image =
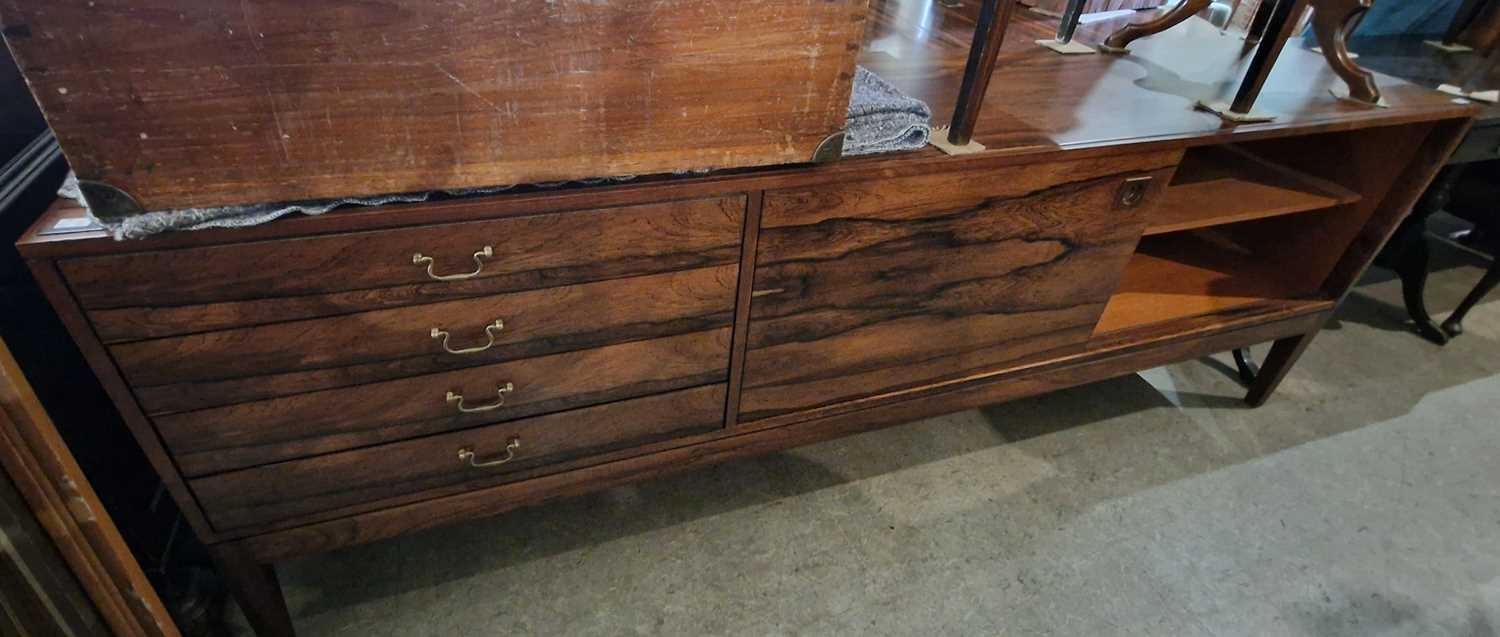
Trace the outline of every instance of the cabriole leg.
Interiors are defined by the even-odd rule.
[[[1178,25],[1209,6],[1212,0],[1182,0],[1179,4],[1164,14],[1155,19],[1140,23],[1131,24],[1121,28],[1109,36],[1099,48],[1102,51],[1110,53],[1125,53],[1129,44],[1137,39],[1159,33]]]
[[[1324,56],[1336,74],[1340,76],[1348,87],[1348,98],[1370,104],[1380,104],[1380,92],[1372,74],[1358,66],[1354,61],[1347,47],[1348,36],[1371,7],[1371,0],[1313,0],[1314,11],[1313,28]]]

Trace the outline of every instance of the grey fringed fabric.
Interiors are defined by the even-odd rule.
[[[927,104],[906,95],[867,69],[858,66],[851,94],[843,151],[844,157],[919,149],[926,145],[931,131],[931,113]],[[159,211],[118,219],[95,219],[118,240],[142,238],[168,231],[255,226],[294,213],[318,215],[343,206],[374,206],[395,203],[414,203],[428,200],[435,193],[428,192],[284,203]],[[444,192],[456,196],[498,193],[515,186],[500,186]],[[70,175],[58,194],[82,202],[75,177]],[[573,183],[590,184],[631,180],[633,175],[609,178],[544,184],[538,186],[550,187]]]
[[[857,67],[849,108],[843,156],[854,156],[920,149],[927,144],[931,131],[931,111],[927,104],[905,94],[875,74],[862,67]]]

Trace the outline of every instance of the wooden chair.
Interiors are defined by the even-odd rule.
[[[1269,119],[1253,114],[1253,106],[1282,49],[1294,33],[1304,12],[1310,7],[1314,10],[1312,25],[1328,63],[1347,85],[1347,92],[1338,96],[1369,104],[1380,104],[1380,93],[1372,74],[1356,65],[1347,48],[1347,38],[1371,6],[1372,0],[1267,0],[1258,6],[1247,33],[1246,46],[1255,46],[1251,63],[1232,100],[1226,104],[1201,104],[1205,108],[1233,121],[1251,121]],[[1211,0],[1181,0],[1173,8],[1150,20],[1125,26],[1106,38],[1099,48],[1103,53],[1126,54],[1132,41],[1168,30],[1204,10],[1211,4]],[[1058,34],[1070,34],[1079,16],[1068,11]]]

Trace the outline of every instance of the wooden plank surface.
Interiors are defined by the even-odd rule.
[[[176,637],[179,631],[102,504],[3,341],[0,341],[0,465],[6,470],[111,630],[120,636]]]
[[[484,0],[415,2],[344,0],[4,0],[0,5],[6,37],[78,175],[124,188],[148,210],[483,186],[809,161],[825,137],[842,129],[868,0],[779,0],[771,3],[712,0]]]
[[[1189,152],[1150,217],[1145,234],[1152,235],[1322,209],[1358,201],[1362,195],[1337,184],[1270,163],[1246,153],[1236,152],[1223,147],[1206,147]]]
[[[505,482],[506,474],[589,453],[595,453],[718,428],[723,425],[725,385],[718,384],[423,438],[233,472],[190,481],[191,488],[201,497],[213,523],[220,529],[287,519],[297,515],[404,496],[433,497]],[[471,448],[480,463],[504,457],[507,444],[518,439],[514,460],[494,467],[477,468],[456,456],[459,448]]]
[[[335,317],[288,322],[115,345],[110,349],[127,380],[138,388],[151,388],[139,394],[150,412],[216,404],[400,377],[727,326],[732,322],[737,264],[377,311]],[[479,352],[457,355],[444,350],[443,339],[431,336],[434,327],[449,332],[453,349],[482,347],[493,337],[493,346]],[[504,321],[504,329],[488,331],[496,320]]]
[[[1148,210],[1178,157],[1175,153],[1156,153],[1110,162],[1057,163],[1017,169],[861,182],[838,188],[766,193],[740,416],[747,420],[839,402],[934,380],[1086,341],[1138,238]],[[1118,203],[1126,177],[1151,177],[1135,208]]]
[[[749,429],[673,440],[623,453],[568,473],[546,474],[499,486],[271,532],[235,541],[234,545],[265,560],[284,559],[377,540],[611,487],[697,469],[735,458],[759,455],[872,429],[1052,391],[1316,329],[1325,319],[1332,305],[1331,301],[1297,308],[1280,308],[1239,316],[1190,321],[1160,330],[1132,334],[1124,340],[1103,339],[1088,351],[1011,373],[999,373],[915,391],[896,401],[838,413],[822,418],[786,420],[775,418],[745,424]],[[769,428],[752,429],[758,423],[775,424]]]
[[[108,341],[133,339],[330,314],[563,285],[729,263],[737,258],[745,197],[729,196],[353,233],[285,241],[266,241],[176,250],[158,250],[64,260],[59,264],[72,288]],[[475,271],[474,253],[492,247],[474,279],[437,283],[413,257],[418,253],[432,258],[433,273],[442,276]],[[396,288],[376,293],[373,288]]]
[[[1097,334],[1224,311],[1235,307],[1264,301],[1298,299],[1317,291],[1315,286],[1299,286],[1285,275],[1285,263],[1269,259],[1256,245],[1235,243],[1233,238],[1210,229],[1177,233],[1146,238],[1130,261],[1117,291],[1110,299],[1096,329]]]
[[[492,423],[717,382],[727,379],[730,329],[723,329],[627,343],[353,387],[296,394],[291,396],[155,417],[156,425],[185,475],[195,476]],[[445,397],[450,390],[480,404],[494,401],[499,385],[513,386],[500,410],[462,414]]]

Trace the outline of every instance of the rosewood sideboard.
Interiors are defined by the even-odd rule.
[[[1191,106],[1233,85],[1241,50],[1201,20],[1135,43],[1126,56],[1057,56],[1029,45],[1055,26],[1023,13],[1002,52],[973,138],[990,150],[960,157],[925,152],[703,176],[642,178],[627,184],[522,190],[498,196],[342,211],[239,229],[179,233],[119,243],[102,234],[49,235],[50,228],[83,212],[60,202],[20,241],[20,248],[198,534],[212,546],[251,622],[264,635],[292,633],[273,563],[727,460],[1100,380],[1258,343],[1275,342],[1248,392],[1250,404],[1266,401],[1466,132],[1473,110],[1429,90],[1380,76],[1386,108],[1341,101],[1328,92],[1337,81],[1322,57],[1301,50],[1285,52],[1258,103],[1275,121],[1234,126]],[[937,8],[921,26],[898,22],[899,3],[876,3],[873,46],[861,63],[945,113],[952,107],[973,25],[971,10]],[[1097,43],[1117,22],[1085,26],[1077,38]]]

